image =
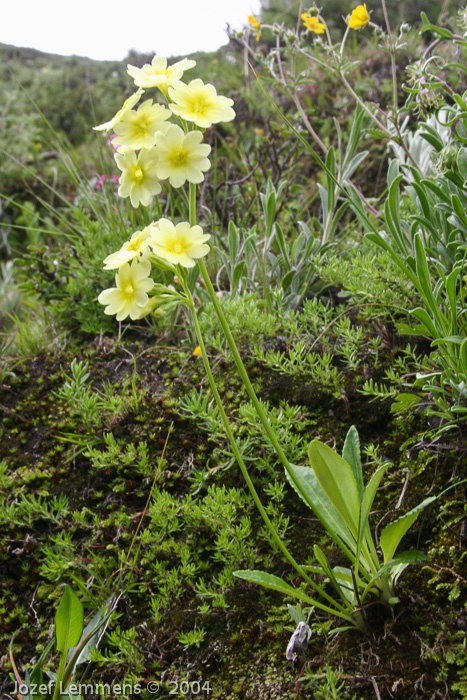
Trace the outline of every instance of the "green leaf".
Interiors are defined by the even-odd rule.
[[[436,304],[433,294],[428,267],[427,262],[427,257],[424,245],[421,237],[419,233],[416,233],[414,241],[416,266],[416,270],[419,282],[419,288],[423,294],[428,307],[433,311]]]
[[[351,426],[346,436],[342,454],[343,459],[345,459],[351,468],[357,484],[360,501],[362,497],[364,489],[362,468],[360,450],[360,444],[358,432],[355,426]]]
[[[379,486],[382,478],[389,464],[383,464],[375,471],[365,489],[361,503],[359,518],[359,524],[358,539],[356,557],[358,561],[366,570],[370,574],[373,569],[379,566],[379,562],[371,532],[368,518]]]
[[[346,180],[350,179],[353,174],[367,156],[370,151],[363,151],[354,156],[345,169],[342,176],[342,180]]]
[[[421,402],[422,398],[415,394],[406,392],[402,392],[397,396],[396,400],[392,403],[391,408],[391,412],[398,413],[408,409],[416,405]]]
[[[289,288],[295,278],[296,278],[297,274],[295,269],[291,269],[293,270],[290,270],[282,277],[281,284],[282,289],[285,291]]]
[[[385,564],[390,561],[393,557],[398,545],[405,534],[415,521],[422,510],[434,501],[437,497],[429,497],[410,511],[385,527],[381,533],[380,538],[380,546],[383,553]]]
[[[457,155],[457,166],[462,177],[467,181],[467,148],[461,148]]]
[[[367,485],[364,492],[361,505],[360,518],[360,537],[362,536],[365,528],[368,523],[369,514],[382,478],[389,464],[383,464],[375,471]]]
[[[422,552],[418,550],[406,550],[384,564],[378,570],[366,586],[363,596],[366,595],[367,591],[374,585],[377,584],[378,579],[383,575],[391,573],[393,576],[394,580],[397,580],[404,569],[411,564],[428,560],[428,557]]]
[[[302,490],[302,493],[294,483],[287,471],[286,474],[288,481],[309,508],[310,507],[332,537],[336,540],[336,534],[348,546],[353,547],[354,543],[347,526],[323,490],[313,470],[310,466],[298,466],[290,463],[290,469],[293,473]]]
[[[103,618],[100,612],[98,611],[85,628],[80,638],[78,645],[69,648],[68,653],[68,661],[71,660],[75,652],[79,649],[79,654],[74,663],[75,666],[90,660],[90,651],[97,646],[97,634],[102,626]]]
[[[84,700],[80,694],[75,694],[68,690],[64,690],[60,696],[60,700]],[[49,678],[57,683],[58,674],[50,671],[45,672]]]
[[[280,578],[274,575],[255,570],[233,571],[233,575],[241,579],[257,584],[261,585],[265,588],[275,590],[289,596],[294,597],[305,602],[313,604],[315,602],[305,594],[286,583]]]
[[[72,680],[75,667],[80,664],[89,660],[91,650],[97,646],[98,641],[97,634],[102,627],[107,623],[113,613],[116,603],[116,599],[113,595],[106,600],[104,613],[97,612],[88,624],[82,634],[78,645],[69,649],[66,668],[62,678],[62,687],[66,688]]]
[[[66,654],[69,648],[78,644],[83,630],[83,608],[80,601],[69,586],[66,586],[64,594],[55,617],[55,628],[56,648],[58,651]]]
[[[436,35],[446,39],[452,39],[454,35],[451,31],[443,27],[440,27],[429,22],[427,15],[423,12],[421,12],[421,17],[424,23],[422,27],[421,32],[430,31]]]
[[[336,578],[327,558],[324,553],[319,546],[315,544],[313,549],[315,558],[321,567],[326,576],[328,577],[332,584],[344,603],[346,605],[349,601],[349,597],[344,592],[340,584]]]
[[[330,147],[328,151],[326,159],[327,175],[327,210],[328,216],[332,216],[334,209],[335,202],[334,199],[334,183],[336,179],[336,161],[334,148]],[[328,217],[324,217],[325,219]]]
[[[237,289],[240,281],[246,274],[248,272],[246,262],[242,259],[235,267],[233,272],[232,281],[232,292],[235,292]]]
[[[411,336],[426,336],[427,330],[425,326],[418,324],[411,326],[405,323],[400,322],[396,323],[396,327],[399,333]]]
[[[417,309],[412,310],[411,314],[417,317],[422,323],[425,329],[425,335],[427,335],[434,339],[436,339],[439,335],[436,327],[432,319],[426,310],[420,307],[415,308]]]
[[[441,151],[443,147],[443,143],[441,139],[438,134],[436,136],[430,133],[425,132],[421,132],[420,135],[423,138],[439,152]]]
[[[29,677],[31,682],[29,683],[25,680],[25,684],[29,686],[30,684],[34,683],[40,684],[42,681],[42,668],[45,664],[48,655],[52,649],[54,644],[54,639],[52,639],[46,646],[38,660],[35,663],[33,668],[31,669]]]
[[[275,229],[276,235],[276,239],[278,243],[283,257],[286,262],[287,269],[291,267],[291,264],[289,258],[287,245],[281,225],[277,223]]]
[[[323,490],[335,508],[346,524],[354,538],[357,539],[360,508],[360,501],[357,483],[351,468],[345,460],[327,445],[315,439],[309,446],[308,451],[311,465]]]
[[[238,229],[232,221],[230,220],[228,230],[228,242],[231,264],[232,268],[237,258],[240,240],[240,235]]]

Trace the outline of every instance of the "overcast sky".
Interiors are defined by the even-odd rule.
[[[213,51],[227,42],[225,28],[227,23],[239,30],[247,21],[248,14],[258,14],[261,0],[132,0],[113,2],[98,0],[82,0],[71,3],[64,0],[3,0],[0,21],[0,42],[17,46],[30,47],[46,52],[67,55],[75,54],[101,60],[120,60],[125,58],[130,49],[165,56],[189,54],[195,51]]]

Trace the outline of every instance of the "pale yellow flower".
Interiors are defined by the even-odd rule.
[[[110,288],[101,292],[98,298],[99,302],[106,306],[104,313],[108,315],[116,314],[117,321],[121,321],[130,316],[131,320],[139,319],[142,310],[147,306],[149,299],[147,292],[153,288],[155,280],[148,278],[152,267],[148,261],[139,263],[135,260],[130,264],[124,264],[116,274],[115,278],[116,288]]]
[[[121,120],[125,114],[135,106],[139,100],[144,91],[145,90],[140,89],[129,97],[124,103],[122,107],[115,115],[112,119],[105,123],[98,126],[94,127],[94,130],[102,131],[106,131],[111,129],[115,127]]]
[[[160,193],[161,187],[157,173],[157,169],[158,161],[156,149],[147,150],[143,148],[137,156],[134,150],[123,146],[120,151],[115,154],[115,159],[119,168],[123,172],[119,179],[120,185],[118,192],[119,196],[124,197],[130,196],[131,203],[134,207],[138,207],[140,203],[144,206],[149,206],[153,196]]]
[[[323,34],[325,31],[325,25],[321,22],[320,22],[318,17],[305,12],[301,14],[301,18],[306,28],[310,31],[317,34]]]
[[[159,179],[169,178],[170,184],[176,188],[181,187],[187,180],[192,183],[200,183],[204,178],[203,173],[209,169],[211,164],[207,157],[211,150],[211,146],[202,143],[202,135],[200,131],[192,131],[185,135],[184,131],[176,125],[171,125],[165,133],[157,132],[155,138],[158,155],[157,170],[157,175]]]
[[[369,15],[366,8],[366,2],[365,4],[357,6],[352,12],[348,20],[348,24],[351,29],[359,29],[367,25],[370,19]]]
[[[197,259],[205,256],[210,251],[209,246],[204,243],[210,238],[210,234],[203,234],[202,228],[197,225],[190,227],[189,222],[181,222],[175,226],[170,220],[162,218],[154,226],[149,239],[149,243],[155,255],[165,260],[174,265],[180,264],[183,267],[190,268],[194,267]]]
[[[114,130],[118,137],[117,142],[123,146],[128,146],[136,150],[143,148],[149,149],[153,147],[155,143],[154,136],[157,131],[162,131],[166,130],[168,126],[167,121],[171,116],[171,112],[163,106],[159,104],[153,104],[153,100],[149,99],[142,103],[137,110],[128,110],[114,127]]]
[[[196,65],[196,61],[189,59],[183,59],[168,67],[167,66],[167,59],[162,57],[155,56],[150,64],[145,64],[142,69],[136,67],[131,65],[127,65],[127,71],[138,87],[145,88],[157,87],[166,95],[169,87],[182,78],[184,71],[191,69]]]
[[[230,107],[234,104],[232,99],[218,95],[214,86],[210,84],[206,84],[200,79],[194,79],[187,85],[181,82],[174,87],[169,88],[169,98],[176,104],[169,104],[170,109],[178,116],[186,120],[191,121],[202,128],[208,128],[214,123],[232,121],[235,117],[235,111]]]
[[[254,16],[253,15],[249,15],[248,17],[248,21],[251,27],[257,32],[256,35],[256,41],[259,41],[261,33],[261,24],[259,20]]]
[[[123,244],[120,250],[108,256],[104,260],[104,269],[108,270],[112,269],[116,269],[136,258],[141,262],[145,261],[148,257],[150,253],[149,245],[147,240],[151,233],[153,225],[152,223],[141,231],[137,231],[132,235],[130,240]]]

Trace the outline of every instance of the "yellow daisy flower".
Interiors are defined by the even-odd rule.
[[[194,79],[187,85],[181,82],[168,90],[169,96],[173,103],[169,105],[173,113],[186,120],[193,122],[202,128],[208,128],[214,123],[232,121],[235,117],[235,111],[230,107],[234,104],[232,99],[218,95],[214,86],[210,84],[206,84],[200,79]]]

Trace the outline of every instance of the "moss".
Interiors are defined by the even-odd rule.
[[[460,491],[453,488],[438,511],[430,510],[404,544],[426,550],[430,558],[424,567],[412,567],[402,576],[394,618],[377,605],[371,612],[371,632],[367,637],[351,634],[330,638],[326,620],[312,616],[313,634],[306,659],[294,669],[285,659],[285,650],[292,628],[283,598],[232,579],[233,568],[253,566],[281,575],[295,585],[293,574],[271,547],[232,460],[222,432],[202,430],[200,420],[181,413],[180,402],[200,378],[198,365],[180,354],[160,365],[164,352],[132,341],[104,357],[96,347],[85,349],[91,368],[90,386],[99,391],[108,380],[116,392],[133,370],[125,350],[139,356],[137,389],[138,413],[129,405],[104,429],[106,417],[87,429],[65,401],[56,397],[72,358],[69,352],[27,360],[17,372],[17,379],[6,399],[6,435],[0,450],[8,465],[4,507],[9,507],[24,495],[44,498],[45,508],[21,509],[2,531],[0,564],[2,605],[9,611],[19,610],[0,629],[0,639],[6,646],[14,628],[21,627],[16,656],[21,662],[34,656],[37,643],[44,644],[60,594],[59,584],[73,574],[88,582],[89,613],[117,586],[122,559],[143,517],[136,546],[140,547],[131,577],[123,577],[118,623],[121,631],[136,630],[133,651],[120,651],[117,636],[105,649],[108,659],[95,660],[92,673],[101,678],[124,677],[140,666],[145,676],[182,678],[188,666],[209,682],[216,698],[296,698],[298,678],[302,678],[300,697],[311,697],[305,674],[331,667],[341,669],[349,697],[374,700],[373,676],[397,698],[422,698],[421,692],[440,693],[446,681],[461,694],[465,678],[458,625],[465,602],[464,588],[456,583],[464,565],[459,543],[465,511]],[[316,436],[341,448],[347,428],[355,422],[364,445],[374,442],[379,457],[393,461],[377,500],[373,523],[375,527],[384,513],[395,511],[409,468],[411,473],[401,507],[407,509],[422,500],[430,488],[438,489],[451,477],[457,457],[452,450],[439,454],[414,449],[421,418],[394,418],[386,405],[349,392],[349,407],[339,399],[331,399],[317,386],[296,383],[251,361],[248,369],[254,381],[260,380],[262,399],[269,401],[273,412],[286,404],[300,409],[288,431],[304,442]],[[224,397],[238,435],[251,441],[251,470],[256,483],[265,486],[282,477],[275,460],[246,419],[237,416],[245,395],[231,365],[224,361],[218,366]],[[274,513],[291,519],[287,534],[296,557],[306,562],[315,541],[333,557],[328,538],[288,489]],[[174,425],[149,514],[143,510],[170,425]],[[199,627],[207,632],[199,648],[183,649],[176,636]],[[242,542],[232,529],[225,550],[218,550],[222,531],[248,519],[251,533]],[[435,643],[440,611],[444,611],[441,648],[450,652],[444,658]],[[31,601],[42,628],[39,633],[30,627],[29,613]],[[67,497],[67,509],[53,509],[53,496]],[[110,432],[120,449],[115,457],[109,446]],[[147,448],[147,467],[140,462],[142,442]],[[69,537],[67,546],[57,544],[60,533]],[[46,542],[53,542],[53,554],[47,555]],[[62,438],[73,433],[75,445]]]

